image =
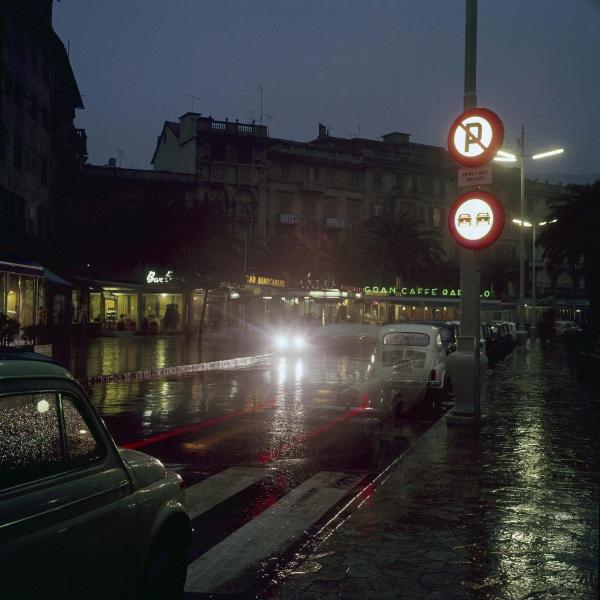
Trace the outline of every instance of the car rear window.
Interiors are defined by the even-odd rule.
[[[429,345],[430,341],[430,336],[424,333],[402,332],[393,332],[384,335],[383,342],[384,345],[412,346],[419,347],[425,347]]]

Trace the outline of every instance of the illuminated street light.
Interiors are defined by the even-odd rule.
[[[565,151],[561,148],[530,156],[534,160],[545,158],[547,157],[556,155],[561,154]]]
[[[534,231],[534,243],[535,241],[535,225],[526,221],[524,217],[525,209],[525,158],[531,158],[536,160],[564,153],[564,148],[556,149],[533,155],[525,155],[525,141],[524,128],[522,125],[521,130],[521,135],[518,141],[519,148],[519,152],[518,156],[502,150],[498,151],[494,160],[500,162],[514,162],[519,161],[520,173],[520,223],[513,220],[517,224],[521,224],[525,227],[533,227]],[[524,346],[527,333],[524,327],[525,323],[524,312],[524,284],[525,274],[524,267],[525,257],[524,236],[523,229],[521,229],[519,239],[519,291],[518,314],[518,329],[517,333],[520,346]],[[535,268],[535,256],[534,258],[534,270]]]
[[[520,219],[513,219],[512,222],[519,226],[528,227],[532,227],[532,312],[533,316],[531,328],[532,336],[536,330],[536,257],[535,253],[536,245],[536,227],[541,227],[558,222],[558,219],[554,219],[550,221],[543,221],[536,223],[535,222],[523,221]],[[527,307],[526,303],[524,306]]]
[[[494,161],[503,162],[515,162],[517,161],[517,157],[513,154],[509,153],[505,151],[499,150],[496,155],[493,159]]]

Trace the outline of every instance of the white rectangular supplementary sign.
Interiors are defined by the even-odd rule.
[[[492,167],[489,165],[475,168],[459,168],[458,171],[457,185],[460,187],[475,185],[490,184],[492,183]]]

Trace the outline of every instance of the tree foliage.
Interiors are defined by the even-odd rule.
[[[600,180],[591,185],[575,186],[570,187],[571,194],[569,198],[556,201],[551,211],[550,219],[558,219],[557,223],[551,227],[545,227],[538,239],[538,243],[544,247],[544,256],[554,263],[566,263],[572,271],[575,265],[581,264],[591,307],[591,323],[596,332],[600,331]]]
[[[361,238],[364,250],[364,257],[368,262],[367,267],[372,277],[376,277],[381,281],[393,281],[397,275],[404,280],[416,282],[422,279],[424,274],[430,273],[433,265],[443,260],[444,253],[437,232],[423,228],[417,220],[404,213],[395,216],[389,211],[380,216],[375,216],[365,222]]]

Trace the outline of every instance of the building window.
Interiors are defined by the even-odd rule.
[[[43,53],[42,63],[43,73],[44,77],[47,82],[50,80],[51,69],[50,66],[50,60],[48,52],[44,48]]]
[[[432,225],[433,227],[438,228],[442,226],[443,219],[442,218],[442,209],[439,207],[433,207],[432,212]]]
[[[0,126],[0,160],[6,160],[8,155],[7,147],[8,145],[8,136],[6,127],[2,123]]]
[[[441,185],[440,180],[438,177],[434,177],[433,180],[433,192],[434,194],[439,196],[441,193]]]
[[[336,175],[335,170],[336,169],[327,169],[327,185],[330,186],[335,186]]]
[[[356,199],[347,199],[347,212],[348,222],[352,225],[358,223],[360,219],[361,207],[361,201]]]
[[[221,143],[215,143],[214,141],[211,145],[211,157],[212,161],[219,162],[225,162],[226,150],[225,145]]]
[[[360,173],[356,172],[352,172],[352,176],[351,183],[352,188],[357,189],[360,187]]]
[[[383,214],[383,206],[378,204],[372,206],[373,216],[382,216]]]
[[[1,72],[2,74],[2,90],[6,95],[10,96],[13,92],[13,78],[11,72],[7,69],[3,68]]]
[[[338,216],[337,211],[337,198],[333,197],[326,197],[326,218],[335,218]]]
[[[278,209],[280,214],[293,214],[294,210],[293,205],[294,196],[291,192],[279,191],[277,193],[277,199]]]
[[[49,173],[48,156],[42,152],[40,160],[40,177],[42,185],[48,187],[48,171]]]
[[[382,188],[382,178],[381,173],[377,172],[376,172],[374,173],[373,174],[373,185],[374,189],[379,190],[383,189]]]
[[[281,163],[281,175],[282,179],[288,180],[290,177],[290,167],[289,163]]]
[[[252,164],[252,146],[248,144],[245,144],[238,147],[238,157],[239,163],[246,164]]]
[[[22,138],[17,133],[14,138],[13,153],[13,166],[16,170],[21,171],[23,167],[23,149]]]
[[[32,146],[26,146],[24,154],[24,171],[29,174],[36,174],[36,167],[35,152]]]
[[[22,105],[24,98],[24,89],[22,84],[20,80],[16,78],[14,85],[14,95],[15,103],[20,106]]]
[[[413,188],[413,180],[411,175],[404,175],[403,178],[403,192],[408,195],[412,194]]]

